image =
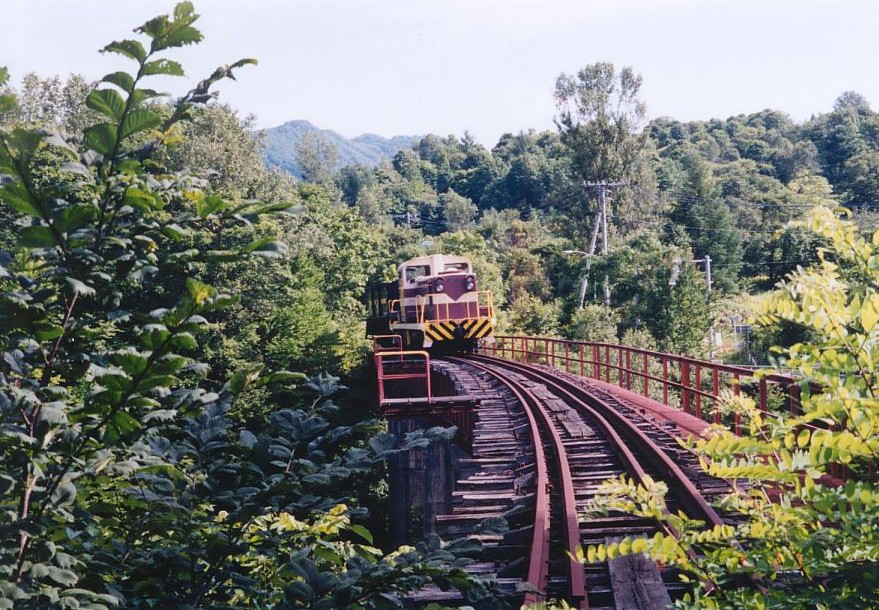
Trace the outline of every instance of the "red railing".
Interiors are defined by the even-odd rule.
[[[779,374],[763,375],[756,379],[752,369],[615,344],[575,341],[560,339],[495,335],[495,344],[482,347],[484,353],[522,362],[544,364],[578,375],[608,382],[682,410],[706,421],[730,425],[737,435],[741,430],[741,415],[735,412],[728,421],[717,407],[722,390],[729,390],[735,395],[746,394],[751,396],[761,411],[775,411],[787,409],[794,413],[799,409],[800,386],[797,378]]]

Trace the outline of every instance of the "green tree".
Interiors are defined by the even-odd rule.
[[[477,211],[477,207],[472,201],[465,197],[459,195],[452,190],[439,196],[438,203],[441,208],[445,222],[446,231],[456,231],[468,228],[473,224]]]
[[[555,302],[544,302],[540,298],[527,293],[522,293],[510,306],[506,315],[507,321],[507,332],[533,336],[554,336],[558,333],[560,309],[559,304]]]
[[[337,151],[331,142],[318,132],[306,132],[295,145],[296,157],[304,181],[319,184],[331,184],[337,161]]]
[[[694,357],[700,357],[705,351],[705,342],[710,324],[709,305],[706,299],[706,285],[702,273],[689,263],[679,263],[680,271],[677,278],[672,278],[673,270],[664,270],[660,272],[656,288],[648,297],[648,307],[656,313],[645,319],[644,323],[656,340],[660,350],[672,353],[679,353]]]
[[[565,329],[565,336],[571,339],[609,343],[619,343],[618,328],[620,321],[619,313],[615,310],[602,304],[594,303],[588,303],[584,307],[576,309]]]
[[[626,222],[632,209],[632,197],[637,198],[639,208],[637,215],[641,217],[655,205],[649,184],[642,181],[650,177],[643,170],[645,166],[643,156],[647,139],[647,132],[642,129],[647,107],[638,97],[643,79],[628,67],[618,71],[611,63],[597,63],[586,66],[573,75],[562,74],[558,77],[555,88],[556,114],[555,120],[561,136],[561,141],[569,151],[572,172],[578,182],[587,181],[628,182],[632,189],[617,194],[612,201],[615,221]],[[582,213],[588,209],[582,195],[571,200],[564,211],[579,222],[576,228],[582,233],[587,222]]]

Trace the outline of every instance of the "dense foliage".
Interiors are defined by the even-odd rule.
[[[477,585],[462,572],[460,552],[478,550],[471,541],[445,544],[434,538],[395,550],[374,545],[364,508],[386,457],[449,436],[445,429],[420,430],[399,439],[381,431],[381,425],[333,402],[339,379],[325,374],[309,378],[283,370],[286,365],[343,366],[350,350],[334,315],[347,316],[374,261],[339,257],[371,242],[355,215],[335,212],[325,193],[298,186],[261,168],[261,157],[249,137],[239,138],[238,156],[217,153],[207,133],[247,133],[229,111],[203,105],[215,98],[210,87],[253,60],[242,60],[221,68],[171,104],[145,85],[153,75],[183,75],[181,64],[164,56],[168,50],[201,41],[192,5],[183,1],[171,15],[153,18],[136,30],[140,37],[113,42],[103,50],[131,59],[135,70],[114,72],[81,92],[88,111],[35,114],[7,91],[0,96],[0,201],[15,230],[4,235],[0,284],[0,461],[0,608],[397,607],[402,594],[430,582],[467,591]],[[331,294],[312,288],[325,280],[340,288]],[[245,301],[206,282],[248,293]],[[223,174],[198,177],[194,172],[219,169]],[[9,77],[0,69],[0,88]],[[293,238],[289,249],[278,237]]]

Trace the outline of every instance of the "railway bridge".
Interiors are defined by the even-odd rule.
[[[470,355],[430,359],[426,352],[404,352],[395,338],[376,338],[375,356],[381,408],[392,423],[418,420],[455,425],[459,430],[455,451],[440,460],[421,458],[396,465],[401,474],[391,486],[395,504],[408,510],[419,503],[430,508],[422,513],[424,529],[447,539],[471,536],[483,542],[482,557],[467,570],[492,577],[514,607],[561,599],[577,608],[660,609],[687,592],[674,570],[661,567],[641,555],[582,564],[574,559],[578,547],[611,542],[626,536],[652,536],[664,528],[660,523],[620,513],[601,517],[583,515],[602,481],[625,474],[638,483],[648,476],[669,485],[668,511],[681,511],[711,527],[731,521],[712,507],[712,501],[730,491],[730,483],[702,473],[696,457],[680,445],[678,438],[701,435],[713,423],[725,425],[738,434],[743,430],[739,415],[718,408],[724,395],[750,394],[760,410],[798,409],[800,387],[796,379],[782,374],[755,376],[751,369],[618,345],[515,336],[497,336],[494,344]],[[451,593],[425,589],[411,600],[415,606],[435,602],[455,603]],[[483,526],[500,518],[506,526],[499,531]]]

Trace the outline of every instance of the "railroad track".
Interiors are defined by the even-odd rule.
[[[623,514],[584,518],[584,510],[604,480],[626,473],[637,482],[648,476],[665,481],[669,487],[669,509],[681,510],[711,526],[724,522],[709,504],[709,498],[729,490],[724,482],[701,475],[691,456],[681,450],[670,430],[639,414],[637,409],[571,375],[549,369],[483,356],[448,358],[436,365],[455,381],[459,392],[493,396],[481,402],[473,438],[473,458],[461,462],[450,514],[437,516],[437,532],[446,538],[476,533],[485,545],[484,561],[469,568],[476,573],[493,573],[512,603],[532,604],[551,599],[563,599],[576,608],[664,609],[685,590],[675,574],[638,555],[584,565],[572,559],[578,545],[604,544],[628,535],[652,536],[661,526],[654,521]],[[508,520],[511,530],[503,535],[478,533],[478,523],[486,518],[501,516]]]

